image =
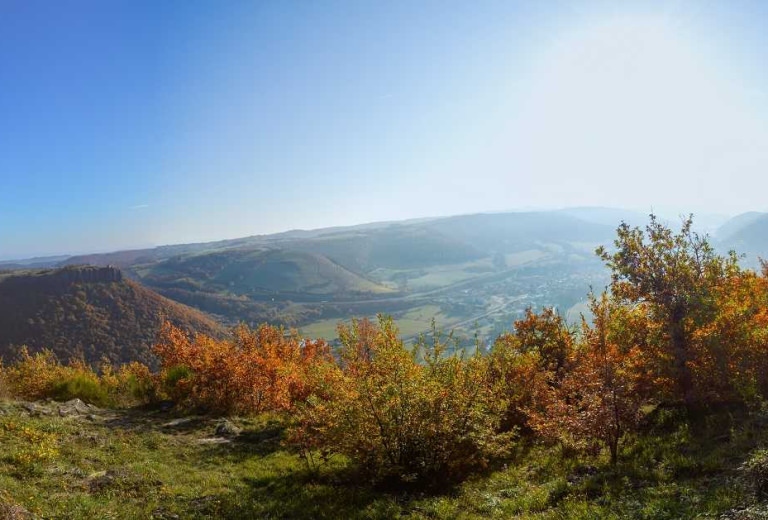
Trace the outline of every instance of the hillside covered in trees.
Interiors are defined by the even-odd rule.
[[[218,324],[198,311],[167,299],[133,281],[126,279],[118,268],[73,266],[58,269],[0,272],[0,355],[7,361],[14,358],[21,346],[27,346],[31,351],[50,350],[63,360],[80,357],[89,362],[99,362],[103,357],[114,363],[126,363],[132,361],[152,363],[151,347],[163,321],[167,320],[190,332],[203,332],[217,337],[221,332]]]

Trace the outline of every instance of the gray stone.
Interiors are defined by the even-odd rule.
[[[213,437],[209,438],[204,438],[196,440],[197,444],[206,445],[210,445],[227,444],[231,443],[231,440],[223,437]]]
[[[230,437],[239,435],[242,431],[242,429],[233,424],[230,420],[225,419],[220,421],[217,425],[215,429],[215,435],[217,436]]]
[[[61,417],[84,415],[88,415],[92,412],[93,408],[91,408],[78,398],[76,398],[59,405],[58,412]]]
[[[178,418],[180,419],[175,419],[169,422],[162,425],[164,428],[168,428],[182,426],[193,422],[195,420],[192,418]]]

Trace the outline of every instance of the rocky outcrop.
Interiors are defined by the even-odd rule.
[[[123,281],[123,273],[119,268],[112,266],[103,267],[89,266],[72,266],[58,269],[38,271],[32,274],[14,275],[7,278],[3,283],[16,286],[43,287],[50,287],[55,286],[62,287],[77,283],[110,283]]]

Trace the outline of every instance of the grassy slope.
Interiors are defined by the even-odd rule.
[[[238,421],[246,430],[236,442],[223,445],[199,445],[196,440],[213,434],[214,420],[205,418],[177,427],[163,427],[172,418],[164,413],[143,411],[109,412],[92,421],[74,418],[30,417],[19,406],[7,403],[1,419],[0,502],[15,503],[45,517],[70,518],[220,518],[566,518],[707,518],[752,500],[739,481],[737,468],[750,450],[768,440],[768,433],[762,425],[738,415],[720,414],[693,426],[680,423],[669,412],[641,437],[626,444],[622,463],[613,470],[602,457],[567,458],[556,447],[520,447],[514,461],[469,479],[458,487],[435,494],[416,492],[387,493],[364,484],[339,457],[314,476],[307,473],[301,459],[281,446],[281,424],[268,416]],[[42,460],[28,464],[18,461],[30,450],[42,451]],[[47,440],[29,443],[34,434]]]
[[[247,295],[281,292],[326,295],[353,293],[385,293],[391,291],[344,268],[319,254],[275,249],[258,249],[254,250],[236,250],[209,252],[174,258],[136,271],[146,283],[163,288],[173,287],[216,293],[229,293]]]

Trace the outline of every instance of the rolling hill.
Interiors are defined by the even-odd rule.
[[[120,270],[110,267],[101,268],[80,266],[49,270],[7,272],[0,275],[0,356],[12,358],[22,344],[34,351],[46,348],[51,350],[61,359],[81,356],[88,362],[96,362],[104,357],[115,363],[138,360],[149,364],[153,362],[150,349],[164,317],[188,331],[197,331],[217,335],[222,333],[220,326],[198,311],[167,299],[133,281],[124,278]]]
[[[391,291],[335,263],[327,257],[320,254],[286,249],[234,249],[174,257],[137,271],[146,283],[161,288],[178,288],[208,292],[221,292],[254,297],[272,296],[276,294],[289,295],[346,295],[387,293]]]
[[[745,255],[744,264],[755,268],[759,264],[758,258],[768,259],[768,213],[748,212],[737,216],[725,223],[717,232],[717,240],[719,248],[723,250],[734,250],[741,254]]]
[[[489,255],[496,252],[511,253],[527,250],[544,244],[601,243],[611,240],[615,231],[615,226],[589,222],[573,216],[559,214],[555,212],[523,212],[515,213],[481,214],[458,216],[435,220],[421,225],[427,230],[449,236]]]
[[[501,250],[508,252],[522,251],[541,244],[584,242],[601,243],[612,239],[618,221],[610,225],[598,220],[562,211],[528,212],[485,213],[329,228],[305,231],[296,230],[270,235],[261,235],[201,244],[189,244],[71,257],[60,264],[116,265],[122,268],[150,264],[192,255],[228,251],[236,256],[240,250],[283,249],[320,254],[358,274],[381,268],[401,269],[462,263],[491,255]]]
[[[173,300],[217,316],[223,322],[271,323],[292,326],[382,312],[404,312],[428,304],[437,304],[454,323],[472,322],[473,317],[488,322],[487,314],[497,308],[515,313],[513,302],[498,303],[519,294],[531,293],[528,304],[573,305],[564,295],[570,285],[585,289],[595,280],[591,273],[600,265],[593,253],[595,246],[611,243],[617,222],[605,223],[623,212],[605,209],[583,208],[572,212],[556,211],[487,213],[383,222],[310,230],[298,230],[205,243],[164,246],[155,248],[79,256],[66,259],[60,265],[87,263],[100,266],[117,265],[126,276]],[[554,276],[562,278],[554,285],[544,283]],[[492,318],[500,323],[506,318],[500,315]]]

